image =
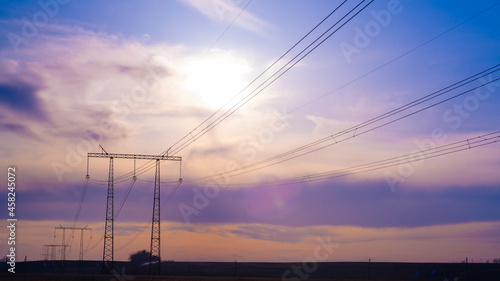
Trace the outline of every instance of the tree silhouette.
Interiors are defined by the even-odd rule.
[[[146,250],[141,250],[143,251],[137,251],[136,253],[130,254],[129,261],[130,259],[130,265],[133,266],[138,266],[142,264],[146,263],[150,261],[150,252]],[[155,256],[154,255],[153,260],[157,260],[159,259]]]

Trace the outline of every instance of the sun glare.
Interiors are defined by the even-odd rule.
[[[217,108],[222,106],[242,90],[245,85],[244,76],[250,72],[250,68],[244,60],[227,54],[218,54],[189,64],[187,71],[187,77],[183,84],[185,89],[194,93],[199,97],[199,101],[204,105],[213,108]]]

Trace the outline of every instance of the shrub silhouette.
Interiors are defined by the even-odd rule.
[[[147,263],[150,261],[150,252],[146,250],[141,250],[143,251],[137,251],[136,253],[130,254],[129,260],[131,266],[138,266],[142,264]],[[158,257],[154,255],[153,260],[154,261],[158,260]]]

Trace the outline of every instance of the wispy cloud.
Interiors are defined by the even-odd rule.
[[[237,26],[260,35],[265,35],[265,30],[272,27],[271,24],[259,18],[246,10],[242,11],[243,5],[242,1],[236,1],[218,0],[208,1],[186,0],[179,0],[182,2],[195,9],[207,17],[217,22],[230,23],[237,17],[239,18],[233,23]],[[232,2],[238,2],[242,5],[237,6]]]
[[[25,126],[21,124],[7,123],[1,123],[0,121],[0,132],[7,133],[12,133],[23,136],[24,137],[35,137],[33,133]]]
[[[57,162],[64,166],[65,171],[82,171],[84,161],[75,161],[86,157],[88,150],[97,149],[97,145],[88,143],[87,138],[91,134],[95,140],[103,144],[127,140],[139,122],[156,107],[156,118],[160,118],[170,112],[171,108],[176,110],[182,95],[168,96],[168,103],[159,103],[165,99],[169,88],[176,83],[178,72],[175,68],[183,58],[181,47],[165,45],[147,46],[131,39],[64,26],[57,29],[57,34],[41,34],[19,49],[17,56],[12,56],[10,49],[0,50],[0,128],[3,144],[0,152],[1,156],[16,155],[15,163],[33,171],[29,180],[57,180],[52,164]],[[68,174],[63,180],[71,180],[72,176]],[[11,165],[3,162],[9,159],[2,158],[2,164]],[[193,113],[197,110],[192,109],[187,112]]]

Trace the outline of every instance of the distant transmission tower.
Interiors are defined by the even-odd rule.
[[[88,153],[88,157],[105,158],[110,158],[107,197],[106,215],[102,272],[105,274],[111,274],[114,267],[114,241],[113,243],[114,235],[113,184],[113,158],[156,160],[155,179],[152,221],[150,261],[149,272],[152,275],[159,275],[161,271],[160,238],[160,161],[164,160],[177,161],[182,161],[182,158],[177,156],[159,155],[118,154],[107,153],[101,146],[103,153]],[[87,177],[88,175],[88,164],[87,166]]]
[[[60,229],[63,231],[62,240],[62,248],[61,261],[65,261],[66,254],[66,250],[65,250],[69,245],[66,244],[65,238],[65,234],[66,230],[81,230],[80,243],[79,260],[82,261],[83,259],[83,234],[84,230],[87,230],[92,231],[92,229],[91,228],[83,227],[64,227],[60,225],[60,226],[54,228],[54,231]]]
[[[55,261],[57,258],[57,253],[59,248],[60,250],[63,245],[46,244],[48,245],[43,245],[42,258],[43,260],[50,261]]]

